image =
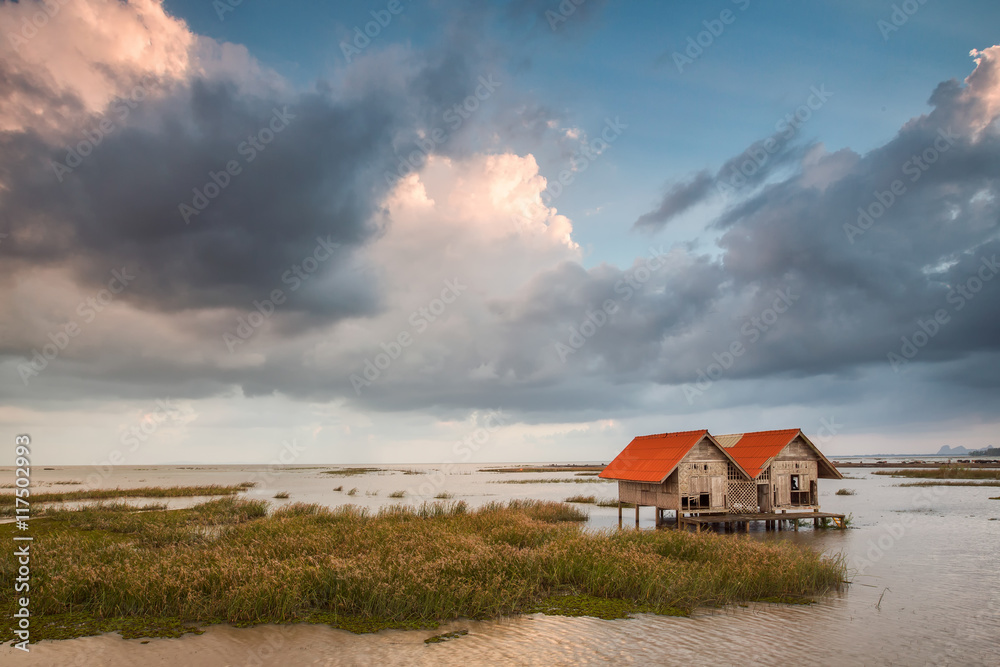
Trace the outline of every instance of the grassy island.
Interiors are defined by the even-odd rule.
[[[901,477],[923,479],[941,479],[1000,480],[1000,469],[976,468],[971,468],[960,466],[942,466],[935,469],[911,469],[879,470],[873,471],[872,475],[883,475],[895,477]]]
[[[434,628],[440,622],[458,618],[485,619],[513,614],[536,613],[622,618],[636,612],[688,615],[695,607],[754,601],[800,602],[843,585],[845,563],[784,542],[765,543],[741,537],[666,531],[583,531],[579,523],[587,517],[579,508],[560,503],[533,501],[498,502],[472,511],[462,502],[387,507],[374,514],[350,505],[334,509],[294,502],[269,512],[267,501],[225,496],[184,510],[139,512],[124,503],[99,504],[75,510],[56,510],[31,522],[31,635],[33,641],[120,631],[125,637],[176,636],[216,622],[243,625],[302,622],[323,623],[360,633],[387,628]],[[15,604],[12,586],[0,593],[0,612],[10,615]],[[15,577],[14,558],[0,561],[4,581]],[[8,541],[15,528],[9,523],[0,528]],[[11,642],[10,629],[3,627],[4,639]]]

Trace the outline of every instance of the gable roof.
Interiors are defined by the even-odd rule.
[[[819,477],[841,479],[842,475],[836,468],[798,428],[737,434],[718,435],[715,439],[737,462],[752,479],[756,479],[769,462],[795,439],[800,436],[808,447],[812,449],[819,458],[818,469]]]
[[[719,446],[705,428],[701,430],[658,434],[635,437],[629,444],[599,475],[600,478],[653,483],[662,483],[674,470],[680,462],[694,446],[707,437],[714,446]],[[719,447],[720,451],[729,459],[738,464],[723,448]]]

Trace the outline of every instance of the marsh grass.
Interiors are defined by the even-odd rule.
[[[565,499],[565,502],[570,503],[593,504],[596,502],[596,497],[593,495],[586,496],[582,495],[576,495]]]
[[[835,492],[835,495],[842,496],[851,496],[856,495],[856,491],[853,489],[842,488]]]
[[[342,468],[331,470],[327,470],[323,471],[323,474],[338,476],[349,476],[362,475],[370,473],[384,472],[388,472],[381,468],[363,467],[357,468]]]
[[[595,503],[599,507],[613,507],[617,508],[619,500],[614,499],[602,499]],[[626,502],[621,504],[623,508],[632,508],[635,506],[631,503]]]
[[[894,486],[901,487],[918,487],[943,486],[1000,487],[1000,481],[996,482],[956,481],[922,481],[916,482],[901,483]]]
[[[872,475],[886,475],[894,477],[901,477],[923,479],[979,479],[1000,480],[1000,469],[969,468],[961,466],[942,466],[935,469],[914,469],[880,470],[873,471]]]
[[[351,489],[347,492],[348,497],[349,496],[353,496],[357,495],[358,491],[358,487],[355,487]]]
[[[135,513],[107,504],[57,512],[32,522],[32,639],[63,638],[118,630],[129,636],[175,636],[218,621],[247,626],[262,623],[320,622],[362,633],[385,628],[430,628],[456,618],[485,619],[520,613],[576,614],[622,618],[639,611],[686,614],[696,607],[762,600],[797,600],[841,588],[846,572],[842,557],[827,557],[787,542],[766,543],[738,537],[665,531],[582,531],[578,523],[587,517],[579,508],[560,503],[526,500],[490,503],[472,511],[463,501],[387,506],[374,513],[351,505],[331,509],[314,504],[292,503],[268,513],[267,501],[225,497],[184,510]],[[15,593],[10,586],[0,588],[0,613],[13,614]],[[15,577],[15,559],[1,559],[0,576],[9,582]],[[0,539],[10,540],[13,526],[0,526]],[[0,639],[12,640],[9,624],[3,624]]]
[[[405,491],[399,490],[400,491],[395,491],[389,494],[388,498],[395,498],[393,499],[403,498],[405,495]]]
[[[441,492],[435,496],[435,499],[444,500],[448,500],[454,498],[453,494],[446,492]]]
[[[285,491],[277,492],[274,496],[275,499],[285,499],[289,498],[289,493]]]
[[[342,485],[334,488],[333,487],[333,491],[337,492],[341,492],[343,491],[343,487]]]
[[[198,486],[148,487],[128,489],[93,489],[61,492],[39,493],[33,493],[30,497],[31,503],[58,502],[69,502],[83,500],[99,500],[146,497],[157,498],[199,496],[234,495],[249,488],[242,484],[230,486],[216,485]],[[0,507],[14,506],[16,497],[12,494],[0,494]]]
[[[536,479],[502,480],[493,481],[490,483],[509,484],[526,484],[549,483],[599,483],[610,482],[614,480],[608,480],[596,478],[574,478],[544,478]]]

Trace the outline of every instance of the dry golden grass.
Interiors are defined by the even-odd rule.
[[[561,599],[589,609],[601,599],[626,609],[668,612],[743,601],[811,596],[843,585],[845,563],[784,542],[764,543],[740,537],[665,531],[582,531],[578,524],[587,515],[569,504],[537,501],[496,502],[471,511],[464,502],[384,507],[374,514],[351,505],[335,509],[301,503],[288,504],[267,515],[267,502],[224,497],[183,511],[134,513],[107,506],[57,512],[32,524],[32,614],[44,628],[64,618],[106,619],[73,626],[77,634],[107,630],[110,619],[158,619],[176,630],[180,621],[207,623],[222,621],[243,624],[316,620],[354,629],[424,625],[461,617],[478,619],[559,608]],[[14,610],[13,588],[0,590],[0,613]],[[10,582],[15,575],[15,559],[0,559],[0,576]],[[14,531],[4,525],[3,538]]]

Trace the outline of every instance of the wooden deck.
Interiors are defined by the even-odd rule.
[[[679,516],[676,527],[686,529],[693,526],[696,531],[700,531],[702,526],[712,524],[724,524],[727,530],[741,528],[749,532],[749,523],[755,521],[767,521],[767,529],[782,530],[782,521],[791,521],[794,530],[798,530],[798,519],[814,519],[814,526],[818,526],[820,520],[825,518],[832,519],[837,528],[844,528],[845,515],[826,512],[811,511],[807,512],[769,513],[739,514],[717,514],[693,516]]]

